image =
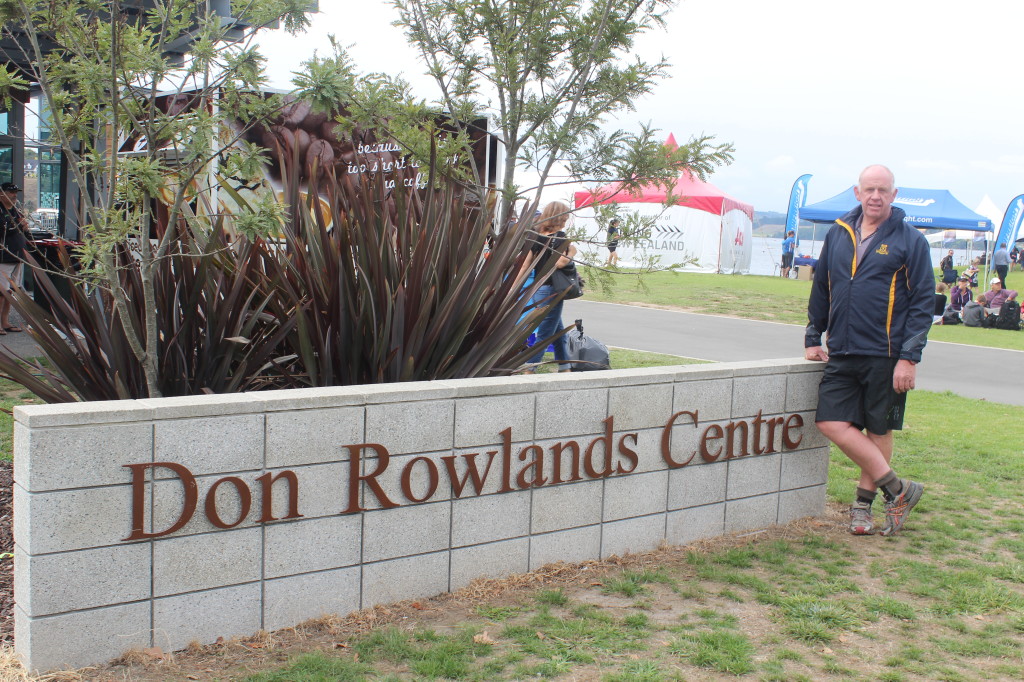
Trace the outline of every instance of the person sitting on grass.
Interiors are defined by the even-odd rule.
[[[965,326],[970,327],[980,327],[984,326],[984,321],[988,315],[988,313],[983,303],[977,300],[972,300],[963,306],[961,317]]]
[[[944,313],[947,305],[948,299],[947,295],[948,287],[944,282],[939,282],[936,286],[936,291],[934,295],[933,324],[941,324]]]
[[[969,287],[970,278],[962,275],[958,278],[957,285],[951,292],[950,297],[950,305],[954,311],[961,313],[965,305],[973,300],[973,295]]]
[[[990,281],[990,290],[977,298],[992,312],[997,312],[1005,301],[1016,299],[1018,293],[1016,290],[1004,289],[1002,285],[1002,280],[998,277],[993,277]]]

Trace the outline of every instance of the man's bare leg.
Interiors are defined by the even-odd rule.
[[[875,489],[875,482],[891,471],[889,463],[892,455],[892,441],[891,432],[882,437],[872,434],[867,435],[848,422],[830,421],[815,422],[819,430],[861,469],[861,479],[862,487],[869,490]],[[881,438],[881,443],[875,440]]]

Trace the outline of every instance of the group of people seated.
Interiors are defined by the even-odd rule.
[[[1000,315],[1004,304],[1010,300],[1015,304],[1007,309],[1013,311],[1016,318],[1021,318],[1020,306],[1016,302],[1018,291],[1003,288],[1001,278],[993,277],[990,281],[990,289],[976,296],[971,287],[971,277],[966,273],[957,278],[955,287],[950,291],[948,285],[944,282],[939,283],[936,290],[934,316],[933,320],[935,324],[962,324],[972,327],[987,327],[994,326],[994,318]]]

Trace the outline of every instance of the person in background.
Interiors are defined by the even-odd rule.
[[[944,272],[948,270],[952,270],[953,268],[954,251],[950,249],[945,257],[943,257],[940,261],[939,267],[940,271]]]
[[[934,299],[933,324],[941,324],[944,313],[947,305],[948,299],[947,293],[949,287],[943,282],[939,282],[936,287]]]
[[[901,429],[907,392],[915,387],[916,371],[931,326],[935,281],[928,244],[922,234],[905,223],[906,212],[892,204],[898,192],[892,172],[881,164],[864,168],[854,189],[859,206],[835,222],[826,235],[812,284],[805,335],[805,359],[827,362],[819,387],[815,422],[818,429],[861,469],[854,502],[851,506],[849,532],[863,536],[874,532],[871,508],[879,488],[885,499],[885,522],[880,533],[885,536],[897,535],[925,490],[920,483],[898,477],[890,465],[893,454],[893,429]],[[822,343],[827,334],[827,350]]]
[[[1006,247],[1006,243],[1000,243],[998,247],[993,253],[992,263],[999,278],[1003,289],[1007,288],[1006,279],[1011,261]]]
[[[609,253],[606,266],[616,266],[619,259],[617,252],[617,248],[619,241],[619,224],[620,222],[618,218],[613,218],[610,222],[607,231],[606,245]]]
[[[781,274],[782,278],[788,278],[792,267],[795,249],[795,231],[789,230],[786,237],[782,243],[782,251]]]
[[[21,286],[22,271],[24,263],[24,254],[30,234],[30,226],[16,204],[19,187],[11,182],[0,183],[0,285],[8,291]],[[21,327],[12,324],[10,320],[11,302],[5,297],[0,297],[0,335],[24,331]]]
[[[963,274],[969,278],[969,286],[972,290],[976,290],[979,286],[978,279],[978,274],[980,270],[980,259],[975,257],[969,267]]]
[[[555,268],[564,268],[570,264],[577,251],[563,230],[570,214],[569,206],[562,202],[557,201],[547,204],[537,219],[536,230],[528,235],[527,244],[533,255],[538,258],[534,264],[534,277],[540,276],[550,258],[557,258]],[[535,365],[542,362],[546,348],[541,342],[563,329],[561,314],[563,307],[563,300],[550,307],[537,329],[537,352],[528,360],[531,366],[522,373],[531,374],[535,372]],[[562,335],[554,341],[554,355],[559,364],[559,372],[571,372],[571,365],[568,361],[568,342],[566,336]],[[547,278],[531,299],[531,305],[537,305],[558,293]]]
[[[1012,300],[1016,298],[1018,293],[1017,291],[1003,288],[1002,282],[999,277],[995,277],[990,280],[990,290],[982,294],[978,297],[979,302],[983,303],[992,312],[997,313],[999,309],[1006,300]]]
[[[950,305],[954,311],[960,313],[968,302],[973,301],[973,295],[969,286],[969,278],[963,275],[958,278],[957,285],[951,292],[950,297]]]
[[[1012,271],[1014,265],[1018,264],[1020,261],[1020,249],[1015,245],[1013,249],[1009,252],[1011,263],[1010,270]],[[1024,269],[1024,267],[1021,268]]]

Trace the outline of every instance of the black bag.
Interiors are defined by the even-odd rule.
[[[947,306],[942,317],[942,325],[954,325],[962,323],[959,313],[950,306]]]
[[[998,314],[993,316],[995,319],[993,327],[997,329],[1013,330],[1018,331],[1021,329],[1021,304],[1015,300],[1007,300],[1002,305]]]
[[[568,345],[568,356],[572,372],[610,369],[610,356],[607,347],[599,341],[584,334],[582,320],[575,320],[576,330],[569,332],[567,339]]]
[[[556,292],[562,292],[568,290],[563,300],[568,300],[578,298],[582,296],[584,291],[584,280],[578,276],[574,263],[570,263],[563,268],[554,270],[549,277],[549,282]]]
[[[957,281],[958,277],[958,271],[954,269],[947,269],[943,271],[943,275],[942,282],[952,285]]]

